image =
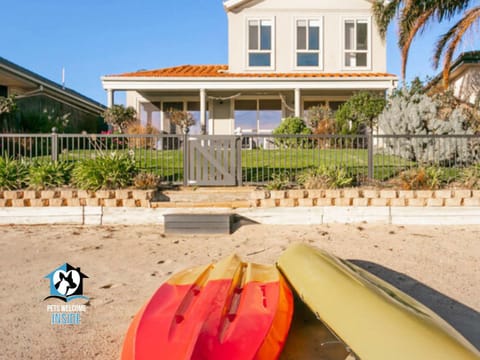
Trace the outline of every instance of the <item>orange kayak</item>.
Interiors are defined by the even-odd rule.
[[[122,360],[171,359],[179,360],[186,359],[230,359],[278,359],[287,338],[293,312],[293,299],[292,294],[285,280],[275,267],[241,262],[235,254],[217,263],[186,270],[175,275],[162,285],[136,315],[127,332],[122,351]]]

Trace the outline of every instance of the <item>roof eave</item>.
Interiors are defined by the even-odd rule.
[[[52,94],[56,94],[60,97],[81,104],[83,108],[93,110],[90,112],[101,114],[107,108],[102,104],[75,91],[67,88],[62,88],[62,86],[46,78],[20,66],[0,57],[0,67],[20,78],[35,84],[40,88],[47,90]]]
[[[383,90],[395,88],[398,80],[397,76],[388,76],[386,77],[324,78],[240,78],[231,78],[224,77],[218,78],[185,78],[162,77],[152,78],[139,78],[111,77],[102,79],[102,85],[105,90],[120,91],[169,91],[173,90],[184,91],[197,91],[203,89],[210,91],[219,91],[226,90],[230,91],[247,90],[293,90],[298,88],[307,90],[310,89],[324,90],[333,89],[356,90],[360,89]]]
[[[150,81],[169,81],[167,82],[176,81],[190,81],[194,82],[215,81],[221,82],[226,81],[258,81],[265,82],[272,81],[276,82],[283,81],[324,81],[322,80],[330,81],[334,80],[339,81],[362,80],[398,80],[398,76],[393,75],[387,76],[346,76],[342,77],[338,76],[324,77],[278,77],[256,77],[250,76],[242,77],[234,76],[230,77],[226,76],[218,77],[174,77],[170,76],[166,77],[152,77],[114,76],[105,76],[101,78],[102,82],[107,81],[143,81],[141,82]]]
[[[253,0],[226,0],[228,1],[224,1],[224,8],[227,12],[230,11],[231,11],[236,8]]]
[[[235,9],[252,1],[254,0],[227,0],[223,2],[225,11],[231,11]],[[364,0],[371,3],[374,3],[374,0]]]

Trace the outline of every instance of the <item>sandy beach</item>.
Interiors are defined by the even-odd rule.
[[[73,226],[0,226],[0,311],[1,315],[0,336],[1,359],[119,359],[124,335],[133,316],[142,305],[170,275],[188,267],[209,263],[235,252],[247,261],[272,264],[290,243],[303,242],[325,249],[341,257],[352,261],[398,287],[435,311],[452,325],[479,349],[480,346],[480,226],[395,226],[368,224],[345,225],[293,226],[263,225],[242,223],[232,235],[165,235],[162,226],[77,227]],[[84,294],[90,300],[72,300],[71,304],[87,304],[79,325],[52,325],[48,305],[62,303],[56,299],[43,300],[50,294],[49,281],[45,276],[65,262],[79,268],[89,277],[84,280]]]

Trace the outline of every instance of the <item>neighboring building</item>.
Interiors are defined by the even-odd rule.
[[[101,77],[103,86],[107,90],[109,107],[113,104],[115,91],[126,91],[127,105],[135,107],[144,124],[150,124],[167,133],[175,132],[165,112],[172,108],[191,111],[197,118],[200,125],[196,130],[210,134],[231,134],[236,131],[266,133],[273,129],[285,118],[291,116],[301,117],[308,107],[327,103],[334,111],[356,91],[367,90],[384,94],[397,86],[397,77],[386,72],[386,45],[381,39],[371,13],[371,2],[366,0],[344,0],[340,1],[318,0],[228,0],[223,3],[228,17],[229,49],[229,65],[185,65],[149,71],[141,71]]]
[[[64,87],[20,66],[0,57],[0,96],[7,97],[14,94],[18,108],[14,118],[6,125],[0,122],[0,131],[19,130],[29,130],[36,129],[40,130],[41,124],[35,124],[39,119],[48,118],[62,117],[68,114],[69,123],[67,127],[73,131],[79,131],[97,132],[103,122],[100,115],[107,107],[70,89]]]
[[[463,52],[458,58],[454,60],[450,70],[450,83],[449,87],[453,92],[454,96],[466,102],[473,104],[480,102],[480,51]],[[438,74],[428,86],[430,88],[435,88],[442,85],[442,74]]]

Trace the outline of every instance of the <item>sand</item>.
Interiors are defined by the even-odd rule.
[[[0,317],[0,359],[119,359],[123,337],[134,314],[164,281],[172,274],[186,268],[214,261],[235,252],[248,262],[272,263],[291,242],[304,242],[328,250],[343,258],[351,260],[403,290],[438,313],[478,348],[480,348],[480,226],[457,227],[447,226],[394,226],[367,224],[348,225],[296,226],[261,225],[243,223],[230,235],[165,235],[162,226],[77,227],[73,226],[0,226]],[[91,300],[72,300],[72,304],[87,304],[86,312],[81,314],[81,325],[52,325],[47,305],[62,303],[55,299],[44,300],[49,294],[49,281],[44,277],[66,262],[80,268],[89,277],[84,280],[84,293]]]

